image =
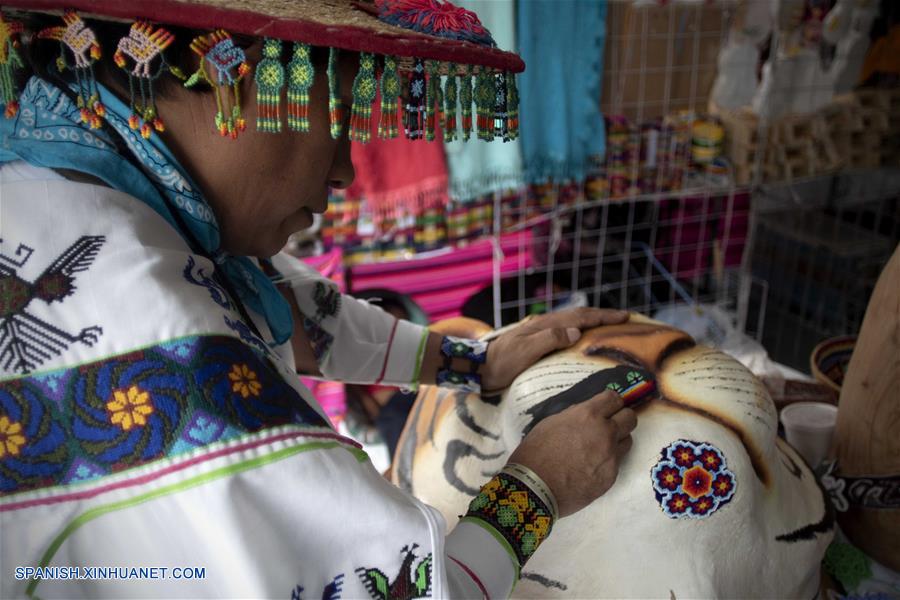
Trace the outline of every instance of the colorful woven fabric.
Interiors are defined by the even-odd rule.
[[[662,450],[660,459],[657,464],[651,471],[652,486],[657,499],[664,513],[671,518],[706,518],[726,504],[733,498],[736,488],[736,476],[728,469],[724,456],[721,451],[710,444],[683,440],[677,440]]]
[[[468,511],[462,520],[483,523],[496,532],[516,563],[521,568],[549,534],[553,525],[552,510],[525,483],[506,473],[500,473],[483,486],[478,494],[469,505]]]
[[[298,396],[261,354],[234,338],[215,335],[180,338],[76,367],[42,373],[5,382],[0,389],[0,441],[6,455],[0,462],[0,493],[10,493],[86,480],[251,432],[281,424],[298,424],[327,427],[322,417]]]

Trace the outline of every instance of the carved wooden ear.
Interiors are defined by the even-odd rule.
[[[446,319],[433,324],[429,325],[430,330],[443,335],[448,335],[473,339],[476,339],[493,331],[492,327],[481,321],[465,317],[453,317],[455,318]]]

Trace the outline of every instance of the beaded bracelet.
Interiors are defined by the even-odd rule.
[[[555,497],[547,484],[531,469],[523,465],[516,463],[507,463],[500,472],[514,476],[529,486],[541,499],[550,508],[554,522],[559,519],[558,505]]]
[[[436,383],[440,386],[448,386],[455,387],[470,393],[481,393],[481,376],[478,372],[480,367],[486,362],[488,342],[461,338],[450,336],[446,336],[442,339],[440,351],[444,358],[443,366],[437,370]],[[454,358],[469,360],[471,366],[469,372],[461,372],[453,369],[452,362]]]

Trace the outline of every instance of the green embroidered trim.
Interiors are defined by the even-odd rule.
[[[66,539],[82,526],[97,518],[110,513],[142,504],[152,500],[196,487],[221,478],[237,474],[288,458],[294,455],[315,450],[326,450],[334,448],[343,448],[352,454],[361,463],[369,459],[364,451],[354,448],[350,448],[338,442],[312,442],[282,449],[266,455],[256,457],[237,464],[229,465],[213,471],[130,498],[110,504],[93,508],[80,515],[70,522],[52,542],[40,560],[40,567],[47,567]],[[33,596],[36,588],[42,580],[32,579],[26,589],[26,595]]]
[[[396,58],[392,56],[384,56],[384,68],[380,81],[381,92],[380,117],[378,135],[380,139],[392,139],[399,136],[399,118],[401,86],[400,79],[398,75]]]
[[[444,140],[449,142],[457,139],[457,111],[458,99],[457,68],[455,64],[448,63],[448,73],[444,89]]]
[[[310,59],[310,48],[309,44],[294,43],[292,60],[288,63],[288,81],[287,100],[288,126],[292,131],[309,132],[309,91],[314,81],[314,67]]]
[[[257,66],[255,77],[257,88],[257,102],[258,108],[257,129],[265,132],[276,133],[282,131],[282,126],[280,114],[281,91],[285,84],[285,70],[281,63],[282,44],[280,40],[267,38],[264,43],[262,52],[263,58]]]
[[[490,524],[477,517],[465,516],[460,519],[460,522],[467,522],[475,525],[485,530],[493,537],[494,537],[508,555],[512,563],[515,573],[514,581],[518,581],[520,577],[520,572],[521,568],[515,551],[507,539]]]
[[[501,472],[483,486],[480,492],[471,502],[465,517],[481,520],[497,531],[508,543],[515,555],[519,567],[523,566],[551,531],[553,524],[552,511],[533,490],[520,480],[505,472]]]
[[[427,327],[424,331],[417,350],[416,357],[416,364],[414,373],[411,384],[412,387],[417,387],[419,384],[420,374],[426,348],[428,338],[430,333]]]
[[[338,139],[341,135],[343,127],[343,113],[340,102],[340,94],[338,72],[339,50],[335,48],[330,48],[328,66],[327,72],[329,85],[329,110],[330,132],[333,139]]]
[[[519,135],[519,96],[516,84],[516,76],[512,73],[506,73],[507,91],[507,104],[508,126],[508,139],[513,140],[517,139]]]
[[[471,65],[465,65],[463,76],[460,79],[459,100],[461,105],[462,125],[462,138],[465,142],[470,138],[472,127],[472,111],[473,93],[472,70]]]
[[[443,102],[441,88],[441,79],[439,67],[439,62],[434,60],[428,60],[425,64],[425,69],[427,78],[426,95],[426,141],[434,141],[436,137],[436,129],[443,120],[442,111]]]
[[[359,69],[352,88],[353,100],[349,136],[351,140],[366,143],[371,139],[371,132],[372,104],[376,96],[377,84],[374,70],[375,64],[374,54],[361,52],[359,62]]]

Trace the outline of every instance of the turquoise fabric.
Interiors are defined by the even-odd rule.
[[[451,198],[458,201],[465,201],[479,196],[520,186],[523,182],[521,150],[518,140],[503,142],[499,140],[488,142],[476,139],[474,132],[469,141],[464,142],[460,139],[445,144],[449,176],[449,189]],[[485,27],[490,31],[500,48],[515,49],[515,3],[511,0],[457,0],[455,4],[476,13]]]
[[[49,82],[33,77],[28,81],[19,99],[20,107],[17,116],[0,120],[0,163],[21,160],[40,167],[74,170],[95,176],[111,187],[128,194],[147,204],[175,228],[194,251],[210,257],[228,280],[242,302],[265,317],[277,344],[282,344],[290,338],[293,328],[290,306],[267,276],[248,258],[229,255],[220,248],[220,232],[212,209],[157,135],[144,139],[127,125],[131,110],[109,91],[100,86],[100,97],[107,110],[105,120],[119,135],[136,162],[129,160],[120,152],[112,136],[101,129],[93,130],[80,121],[79,109],[66,94]]]
[[[520,138],[526,177],[529,182],[558,181],[584,178],[589,156],[603,153],[605,149],[605,133],[600,104],[604,44],[606,35],[607,0],[528,0],[517,3],[517,28],[518,50],[526,64],[526,71],[519,76],[520,108]]]

